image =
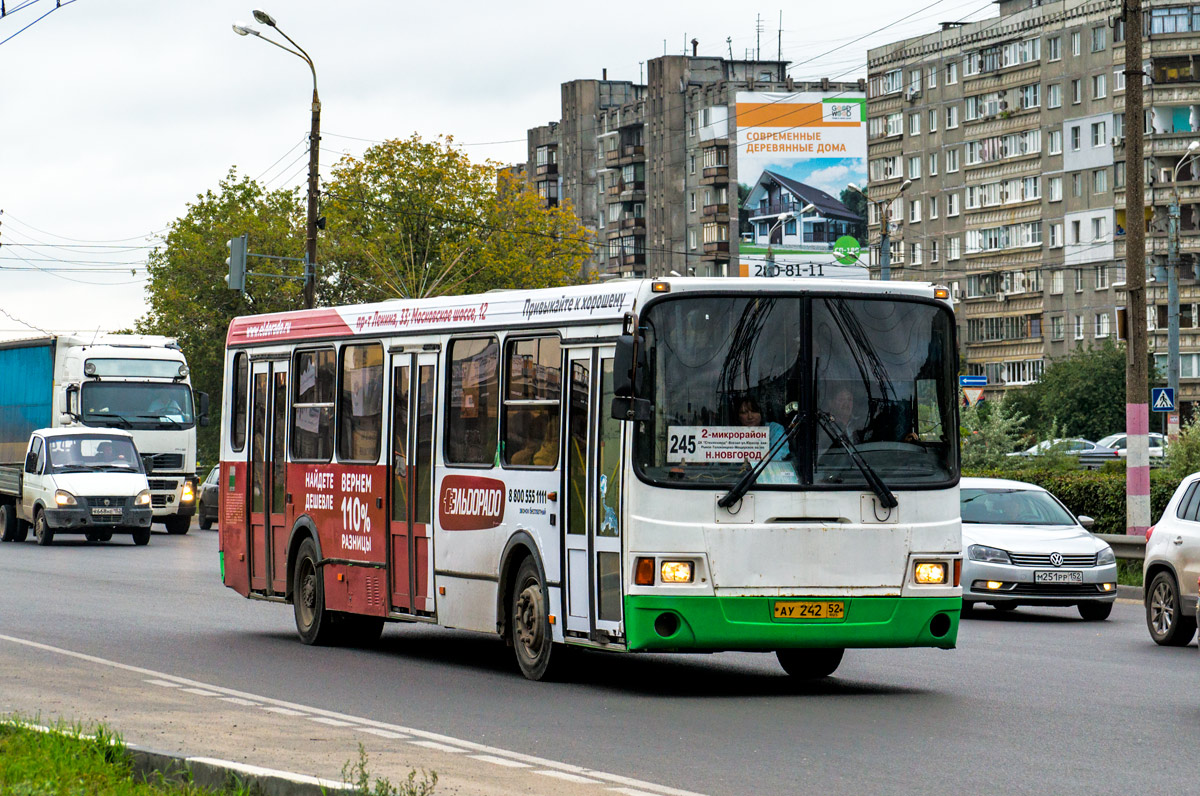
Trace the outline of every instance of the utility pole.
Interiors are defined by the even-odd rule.
[[[1126,238],[1127,321],[1128,331],[1126,374],[1126,426],[1128,447],[1126,485],[1126,534],[1145,536],[1151,523],[1148,430],[1149,412],[1147,389],[1147,351],[1145,246],[1144,197],[1144,114],[1143,105],[1142,0],[1125,0],[1124,9],[1126,98],[1125,117],[1130,123],[1125,127],[1126,207],[1135,213],[1131,223],[1127,223]]]
[[[1168,261],[1167,272],[1168,294],[1168,386],[1178,403],[1180,370],[1179,351],[1180,319],[1179,292],[1179,275],[1180,245],[1179,241],[1180,201],[1176,184],[1178,170],[1173,178],[1171,202],[1168,209]],[[1168,430],[1173,426],[1168,417]],[[1178,420],[1173,427],[1178,429]]]
[[[318,163],[319,159],[320,119],[321,106],[316,86],[314,69],[314,84],[312,100],[312,114],[309,145],[309,174],[307,194],[307,227],[304,299],[306,308],[311,309],[315,306],[315,282],[318,216],[319,176]]]
[[[880,277],[881,281],[890,281],[890,261],[891,259],[889,230],[890,226],[890,202],[883,204],[881,215],[880,269]]]

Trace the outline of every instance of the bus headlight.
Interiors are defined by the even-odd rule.
[[[915,566],[915,579],[918,584],[943,584],[947,582],[947,568],[945,562],[917,562]]]
[[[61,507],[66,506],[74,506],[78,504],[77,498],[70,493],[63,490],[57,490],[54,495],[55,504]]]
[[[693,581],[693,569],[692,562],[686,561],[663,561],[660,566],[660,581],[663,583],[688,583]]]
[[[195,495],[193,483],[189,480],[184,482],[181,494],[181,502],[186,503],[191,502],[195,499]]]
[[[135,497],[135,506],[149,506],[151,503],[151,494],[149,490],[143,490]]]

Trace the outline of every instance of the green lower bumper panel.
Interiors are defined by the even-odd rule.
[[[961,597],[864,597],[828,598],[625,596],[625,630],[628,651],[653,651],[756,651],[812,647],[875,648],[900,647],[933,647],[947,649],[955,647],[961,611]],[[812,611],[813,603],[841,603],[840,609]],[[824,618],[785,618],[790,614],[821,614]]]

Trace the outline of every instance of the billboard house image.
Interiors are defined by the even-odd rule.
[[[865,188],[867,176],[866,98],[862,92],[806,93],[738,92],[736,100],[737,172],[743,198],[742,218],[750,223],[742,228],[740,267],[742,276],[797,276],[818,275],[866,278],[866,198],[849,184]]]

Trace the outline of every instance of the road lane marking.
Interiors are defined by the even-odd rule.
[[[466,753],[465,749],[434,741],[424,740],[417,740],[415,741],[409,741],[409,743],[423,747],[449,753]]]
[[[502,766],[514,768],[531,768],[530,764],[524,763],[517,761],[492,755],[468,755],[473,759]]]
[[[322,788],[341,791],[350,789],[352,786],[344,782],[284,771],[261,767],[239,762],[223,760],[215,758],[195,757],[188,757],[185,762],[192,763],[200,763],[236,771],[246,775],[281,778],[297,783],[315,785]]]
[[[229,702],[230,703],[248,707],[262,707],[261,703],[251,700],[238,697],[220,697],[221,701]]]
[[[562,771],[546,770],[539,770],[534,773],[574,783],[583,784],[602,784],[600,780],[590,778]]]
[[[181,689],[182,691],[204,697],[217,697],[221,695],[216,692],[202,688],[194,687],[186,687]]]
[[[437,744],[455,752],[462,753],[467,751],[492,755],[526,763],[540,768],[592,778],[602,783],[642,792],[654,796],[705,796],[700,793],[658,784],[549,759],[477,743],[442,734],[350,715],[197,681],[163,672],[136,666],[26,639],[0,634],[0,640],[22,646],[136,674],[144,678],[155,678],[180,686],[201,688],[229,696],[256,701],[265,705],[264,710],[285,715],[301,716],[318,715],[357,723],[364,732],[366,727],[394,732],[422,739],[428,744]]]
[[[310,716],[308,720],[336,727],[350,727],[355,726],[353,722],[318,716]]]
[[[166,688],[181,688],[180,684],[158,679],[149,679],[144,682]]]
[[[373,727],[355,726],[352,729],[380,737],[390,739],[408,739],[410,736],[399,733]]]

